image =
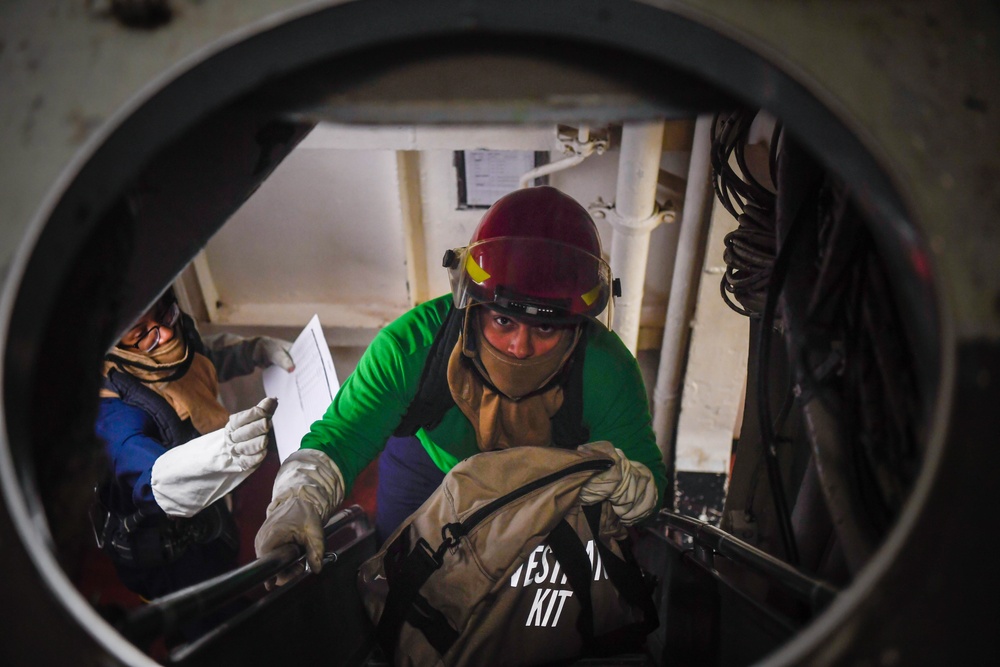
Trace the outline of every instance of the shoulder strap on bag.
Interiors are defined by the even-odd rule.
[[[577,627],[582,637],[586,653],[595,653],[595,641],[592,598],[590,585],[591,573],[591,564],[583,544],[576,533],[563,518],[548,535],[547,541],[552,550],[553,555],[558,562],[578,599],[581,608],[577,621]]]
[[[647,635],[659,626],[658,615],[649,586],[631,555],[628,545],[620,545],[624,558],[617,556],[600,538],[601,504],[596,504],[582,507],[590,529],[603,566],[609,578],[626,602],[643,612],[643,620],[600,636],[595,636],[591,591],[592,577],[591,562],[578,535],[564,519],[549,535],[548,542],[580,603],[581,612],[578,618],[578,628],[582,637],[585,650],[590,654],[600,656],[618,654],[632,647],[640,647]]]
[[[405,554],[398,568],[386,568],[389,590],[382,613],[376,627],[376,638],[390,662],[404,622],[408,622],[423,632],[428,641],[443,656],[459,636],[449,624],[443,614],[428,603],[418,591],[433,573],[441,567],[443,554],[451,543],[446,541],[436,553],[424,539],[420,538],[412,550]]]

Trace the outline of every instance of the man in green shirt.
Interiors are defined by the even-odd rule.
[[[444,262],[450,273],[452,294],[421,304],[386,327],[374,340],[325,413],[279,470],[267,516],[255,540],[258,556],[292,541],[304,546],[311,569],[319,570],[323,551],[322,527],[361,471],[380,454],[376,522],[381,539],[420,506],[455,464],[481,451],[524,446],[573,447],[604,440],[615,446],[617,465],[594,479],[581,497],[585,503],[609,500],[624,524],[635,523],[659,509],[666,483],[666,472],[652,432],[645,390],[635,358],[599,318],[609,316],[614,282],[602,255],[598,232],[586,209],[553,187],[543,186],[515,191],[498,200],[485,214],[467,247],[447,251]]]

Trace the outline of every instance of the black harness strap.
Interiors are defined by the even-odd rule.
[[[586,349],[587,332],[585,328],[573,353],[568,361],[562,377],[563,397],[563,404],[552,418],[552,441],[558,448],[575,448],[590,441],[590,432],[583,419],[583,375]]]
[[[417,392],[407,409],[400,423],[392,434],[397,437],[413,436],[421,428],[432,429],[438,425],[446,412],[455,405],[447,380],[447,369],[450,356],[463,327],[465,311],[457,309],[452,306],[435,337],[422,373]]]
[[[105,381],[105,387],[118,394],[121,400],[128,405],[141,409],[153,419],[159,431],[163,443],[168,449],[188,441],[199,434],[190,426],[185,425],[174,410],[165,399],[133,376],[117,369],[111,369]]]

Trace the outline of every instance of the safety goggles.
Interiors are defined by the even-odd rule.
[[[134,338],[135,343],[128,343],[122,342],[121,346],[127,349],[135,349],[147,353],[152,352],[161,342],[160,327],[173,328],[179,319],[180,313],[178,303],[174,301],[167,305],[154,317],[155,325],[143,330],[136,334],[127,336],[127,338]]]

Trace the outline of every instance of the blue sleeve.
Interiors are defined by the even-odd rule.
[[[130,493],[135,508],[149,515],[162,513],[153,496],[151,488],[151,471],[155,460],[167,450],[158,439],[158,432],[151,417],[142,410],[128,405],[116,398],[103,398],[100,402],[95,434],[103,441],[118,487]]]

